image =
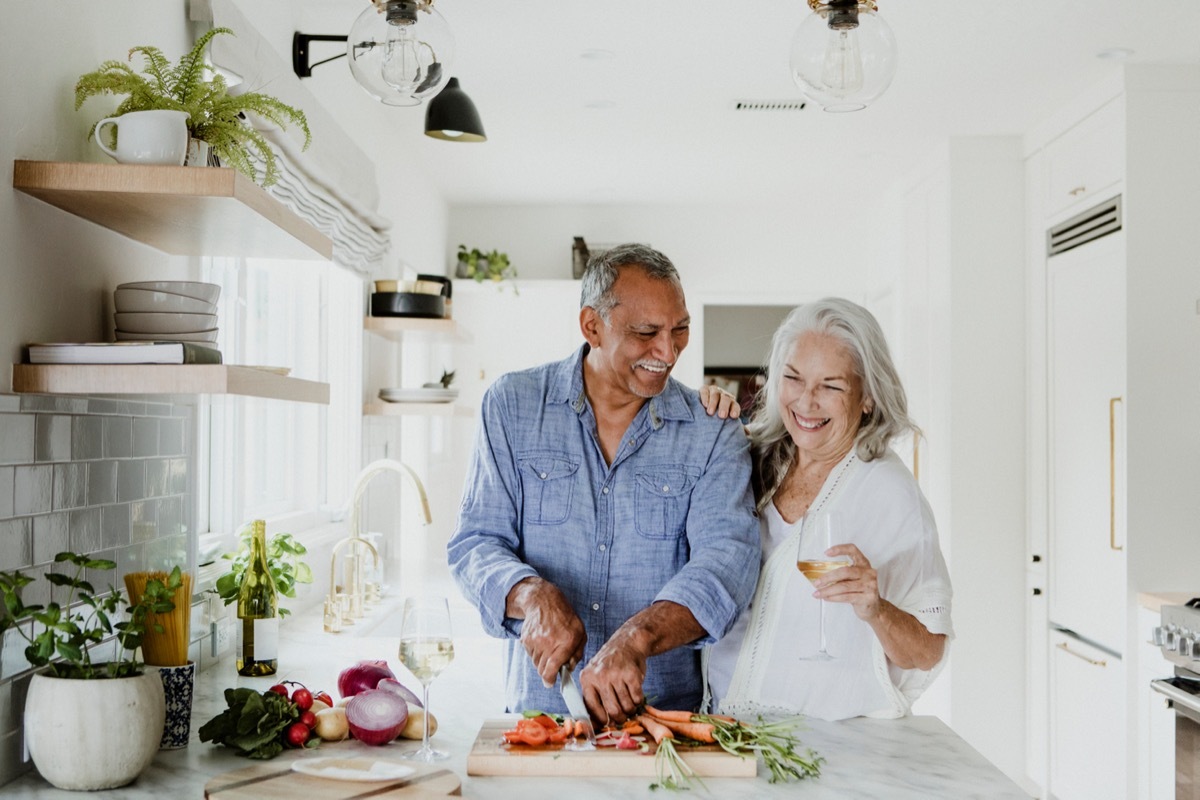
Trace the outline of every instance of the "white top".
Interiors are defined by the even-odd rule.
[[[818,649],[820,601],[812,597],[813,587],[796,568],[796,552],[806,521],[834,511],[846,541],[856,544],[877,571],[880,596],[918,619],[931,633],[953,636],[950,616],[951,588],[932,513],[913,476],[894,453],[863,463],[853,451],[832,470],[805,517],[793,524],[786,523],[772,503],[765,508],[760,521],[764,565],[754,600],[731,631],[707,652],[708,679],[713,708],[742,717],[801,714],[831,721],[856,716],[903,717],[944,665],[949,647],[933,670],[900,669],[888,661],[870,625],[857,618],[850,603],[825,603],[825,632],[830,661],[803,660]]]

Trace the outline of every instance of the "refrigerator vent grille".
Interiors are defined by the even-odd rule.
[[[1122,226],[1122,211],[1121,196],[1119,195],[1089,209],[1047,231],[1047,255],[1051,257],[1120,230]]]

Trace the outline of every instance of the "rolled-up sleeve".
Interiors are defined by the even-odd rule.
[[[712,450],[708,465],[692,492],[686,527],[690,556],[687,564],[662,587],[655,600],[675,602],[687,607],[708,635],[693,644],[699,646],[719,640],[732,626],[739,613],[746,608],[752,598],[758,576],[761,556],[759,531],[750,482],[751,464],[748,441],[736,419],[725,422]]]
[[[447,552],[450,571],[464,597],[477,606],[485,632],[492,636],[510,638],[517,636],[520,628],[505,616],[507,596],[513,586],[525,578],[538,575],[536,571],[519,557],[520,543],[520,487],[511,447],[504,424],[505,404],[502,381],[490,388],[483,398],[475,445],[464,488],[457,529],[448,545]]]

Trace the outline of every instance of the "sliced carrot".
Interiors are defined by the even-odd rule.
[[[645,728],[634,719],[630,719],[622,726],[621,731],[631,735],[641,734],[641,733],[645,732]]]
[[[656,743],[660,743],[663,739],[675,737],[671,730],[661,723],[646,715],[638,715],[637,719],[643,725],[645,729],[654,739]]]

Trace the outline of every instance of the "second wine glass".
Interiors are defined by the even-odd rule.
[[[844,557],[831,557],[825,554],[829,548],[842,542],[836,514],[828,513],[809,520],[805,519],[800,538],[797,555],[797,568],[811,582],[834,570],[849,565],[850,561]],[[802,660],[826,661],[834,658],[828,653],[825,632],[825,602],[822,598],[819,602],[819,649],[814,655],[802,657]]]
[[[447,759],[450,754],[431,748],[429,741],[429,685],[454,659],[454,648],[447,601],[444,597],[426,598],[409,597],[405,601],[401,627],[400,660],[422,684],[424,709],[422,747],[406,757],[418,761],[429,762]]]

